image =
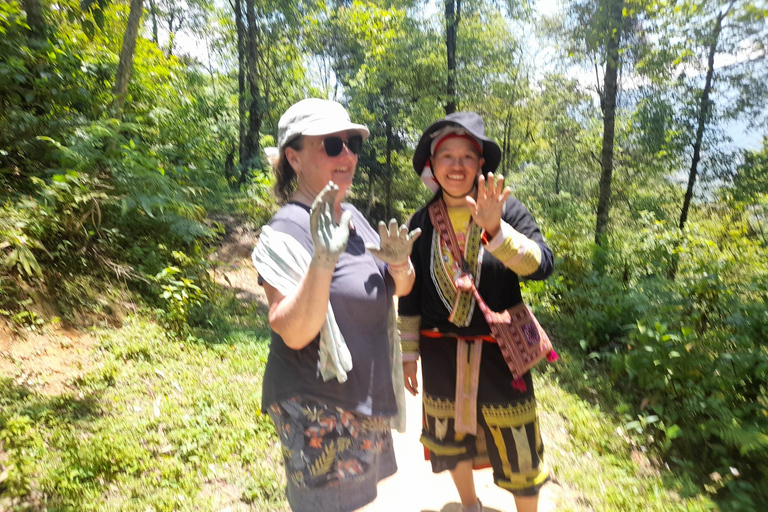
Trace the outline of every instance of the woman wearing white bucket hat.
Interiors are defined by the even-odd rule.
[[[522,304],[519,279],[545,279],[553,270],[553,256],[531,214],[503,185],[503,177],[493,175],[501,159],[501,148],[485,134],[483,119],[474,112],[456,112],[432,124],[423,134],[413,155],[413,168],[427,185],[437,186],[434,198],[411,218],[410,227],[423,229],[424,235],[414,244],[412,256],[416,280],[410,294],[399,299],[399,317],[406,388],[414,395],[418,392],[417,361],[422,361],[424,427],[420,441],[428,451],[434,473],[450,470],[465,512],[481,512],[482,506],[475,493],[472,473],[473,467],[493,466],[495,484],[512,492],[518,512],[536,511],[539,489],[549,478],[536,416],[536,407],[530,371],[513,376],[498,338],[490,326],[494,318],[489,312],[504,311]],[[547,350],[539,331],[526,329],[534,324],[526,322],[525,343]]]
[[[278,153],[275,168],[277,195],[286,203],[262,230],[253,258],[268,299],[272,340],[264,378],[262,408],[273,419],[283,447],[287,480],[287,498],[294,512],[349,512],[374,500],[378,481],[397,471],[389,426],[404,430],[402,370],[392,296],[407,294],[415,281],[409,256],[420,231],[408,232],[405,226],[380,223],[378,235],[352,205],[341,201],[351,186],[363,140],[370,134],[365,126],[351,122],[347,112],[338,102],[307,98],[288,108],[278,124]]]

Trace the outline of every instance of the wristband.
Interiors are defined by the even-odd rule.
[[[387,264],[387,268],[390,274],[402,274],[411,275],[413,268],[411,260],[409,255],[407,259],[404,263],[392,265],[393,264]]]

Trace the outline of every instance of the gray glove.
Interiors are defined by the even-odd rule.
[[[314,200],[310,213],[310,229],[315,251],[312,263],[326,269],[333,270],[341,253],[345,251],[348,242],[351,211],[343,212],[339,224],[335,223],[333,217],[334,202],[339,190],[338,186],[330,181]]]
[[[395,219],[391,219],[388,230],[383,220],[379,222],[380,245],[370,244],[366,244],[366,248],[377,257],[389,265],[401,265],[406,263],[411,252],[414,243],[421,233],[421,229],[417,228],[409,233],[406,225],[404,224],[398,228],[397,223]]]

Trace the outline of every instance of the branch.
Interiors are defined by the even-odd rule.
[[[602,159],[596,155],[593,151],[590,150],[590,154],[598,164],[602,167]]]
[[[727,7],[726,11],[723,13],[722,14],[720,17],[721,20],[728,16],[736,1],[737,0],[731,0]]]

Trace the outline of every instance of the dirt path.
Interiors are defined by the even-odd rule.
[[[448,472],[433,475],[429,461],[424,460],[423,449],[419,441],[421,429],[421,395],[416,397],[406,394],[407,414],[407,428],[404,434],[393,432],[398,469],[396,474],[380,483],[378,497],[374,502],[360,510],[364,512],[462,512],[457,492]],[[486,512],[515,512],[512,494],[494,485],[492,472],[489,468],[474,472],[477,493],[483,504]],[[552,512],[556,510],[561,490],[557,484],[549,483],[540,492],[539,512]]]
[[[258,232],[235,217],[222,215],[212,219],[223,225],[226,231],[220,246],[212,258],[214,265],[212,271],[213,277],[218,284],[234,289],[237,297],[241,300],[249,302],[257,301],[266,307],[267,301],[263,288],[257,283],[258,275],[251,261],[251,254],[258,240]]]
[[[48,396],[55,396],[67,391],[70,382],[85,374],[92,364],[94,347],[96,343],[95,338],[89,334],[66,328],[59,325],[50,326],[31,332],[20,329],[18,333],[14,333],[7,326],[0,324],[0,377],[11,377],[15,385],[24,386]]]

